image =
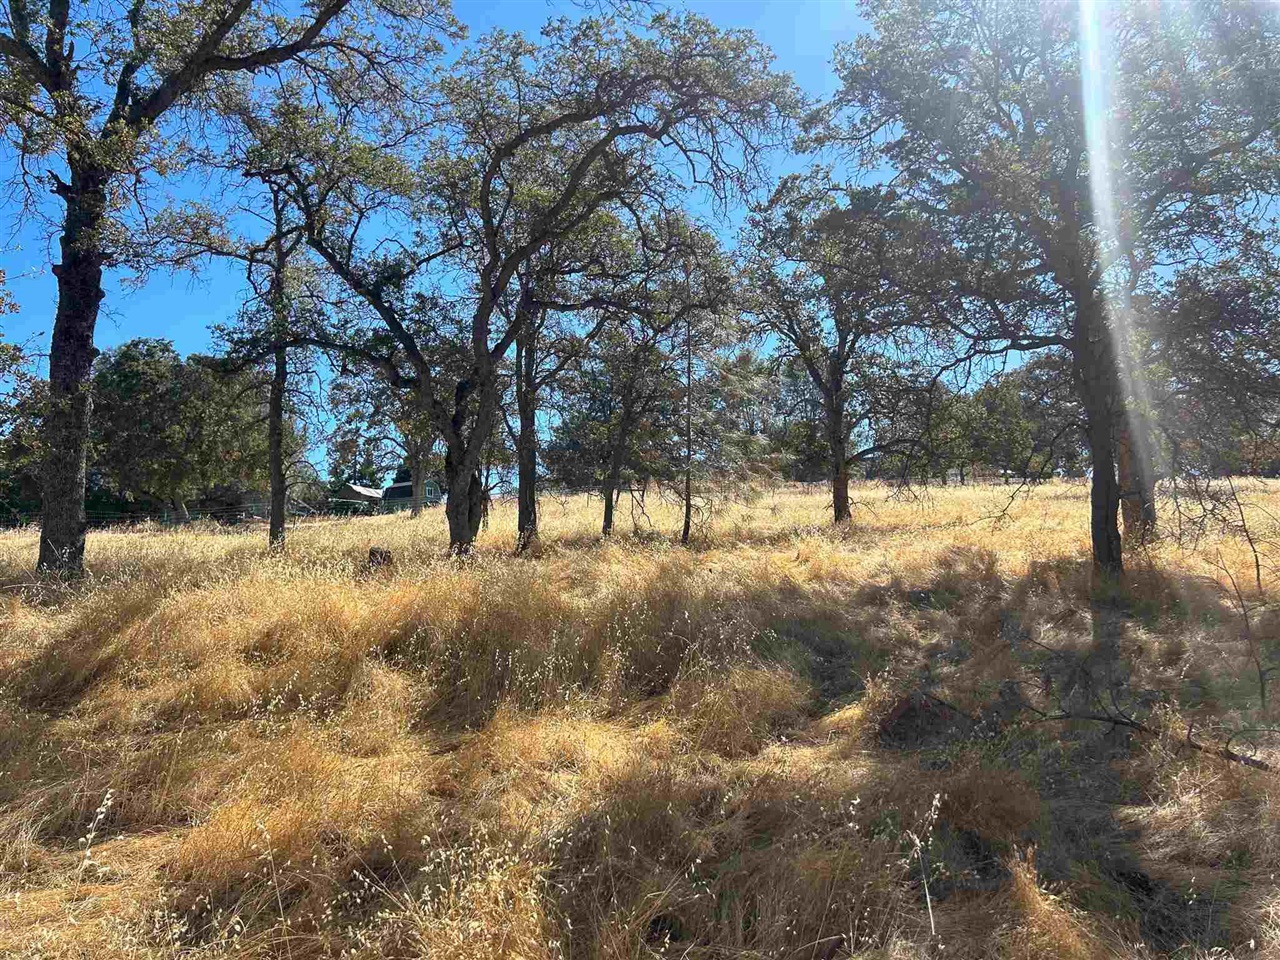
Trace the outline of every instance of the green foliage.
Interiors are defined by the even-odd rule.
[[[47,400],[47,384],[39,375],[32,358],[19,345],[0,341],[0,522],[20,523],[29,520],[40,507],[39,475],[43,452],[40,427]]]
[[[1280,475],[1280,306],[1280,271],[1271,259],[1234,260],[1217,266],[1183,271],[1171,288],[1149,301],[1143,359],[1151,389],[1152,414],[1165,445],[1171,471],[1201,476],[1255,474]]]
[[[919,307],[912,289],[899,279],[914,265],[915,228],[909,213],[892,190],[844,187],[833,182],[824,170],[804,175],[785,178],[765,208],[751,218],[751,275],[756,301],[751,308],[759,328],[775,339],[780,357],[808,376],[823,414],[823,433],[830,465],[847,469],[849,464],[891,453],[903,456],[917,448],[931,393],[927,375],[913,359],[913,331],[920,326]]]
[[[573,365],[567,373],[562,406],[544,457],[553,480],[572,489],[601,489],[609,474],[613,455],[619,456],[622,483],[639,485],[673,479],[682,460],[679,435],[682,389],[673,358],[671,339],[642,329],[612,327],[599,337],[590,353]]]
[[[255,372],[227,375],[199,356],[182,359],[169,341],[137,339],[102,354],[95,367],[94,380],[96,423],[93,464],[104,485],[130,500],[171,504],[180,509],[184,501],[219,487],[263,489],[267,481],[266,432],[263,378]]]

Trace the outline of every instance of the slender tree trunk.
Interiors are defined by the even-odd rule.
[[[611,453],[609,469],[606,476],[603,490],[604,500],[604,515],[602,527],[602,534],[606,537],[610,536],[614,528],[615,505],[619,490],[623,463],[625,459],[625,433],[620,429],[618,439]]]
[[[684,481],[684,514],[681,541],[682,545],[687,546],[690,540],[692,516],[692,501],[691,470],[686,466]]]
[[[692,359],[691,314],[686,313],[685,346],[685,459],[684,482],[684,513],[681,540],[682,545],[688,546],[691,533],[692,511],[692,463],[693,445],[692,422]],[[686,264],[686,287],[688,280],[688,269]]]
[[[843,406],[832,403],[827,406],[828,434],[828,441],[830,449],[833,509],[834,523],[839,524],[851,520],[851,508],[849,490],[848,439],[844,421]]]
[[[1154,466],[1150,457],[1149,436],[1144,418],[1130,414],[1122,417],[1117,444],[1117,457],[1124,535],[1126,542],[1141,544],[1149,542],[1155,533],[1157,519],[1154,488]]]
[[[269,550],[275,552],[283,550],[286,536],[286,484],[283,435],[284,403],[288,372],[286,347],[278,343],[273,349],[273,374],[270,386],[268,420],[270,501],[268,540]]]
[[[535,348],[536,328],[527,319],[517,338],[516,351],[517,383],[516,387],[519,422],[517,441],[518,522],[516,551],[521,552],[530,548],[538,538],[537,489],[537,464],[536,403],[537,399],[536,368],[537,361]]]
[[[184,500],[181,496],[175,494],[171,496],[170,501],[174,511],[177,522],[184,524],[190,522],[190,514]]]
[[[70,185],[63,192],[66,211],[60,244],[62,261],[52,267],[58,285],[58,300],[50,347],[49,370],[49,404],[42,428],[46,451],[42,479],[42,523],[38,568],[74,576],[83,571],[86,523],[84,500],[92,406],[90,374],[97,351],[92,343],[102,297],[102,231],[106,214],[106,175],[72,161]]]
[[[1074,369],[1086,416],[1086,433],[1089,446],[1092,471],[1090,500],[1092,553],[1095,568],[1113,577],[1123,571],[1122,548],[1118,517],[1121,498],[1115,462],[1119,396],[1118,383],[1119,372],[1100,304],[1077,297],[1077,328],[1072,349]]]

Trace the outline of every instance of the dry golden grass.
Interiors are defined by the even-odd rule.
[[[59,587],[33,579],[34,533],[0,534],[0,957],[36,957],[691,958],[1280,956],[1280,792],[1275,775],[1187,748],[1185,739],[1220,747],[1231,731],[1274,725],[1275,710],[1261,706],[1254,658],[1280,665],[1280,620],[1270,543],[1280,488],[1251,488],[1253,529],[1262,537],[1263,591],[1256,590],[1253,555],[1243,538],[1211,530],[1193,546],[1166,539],[1132,559],[1123,584],[1094,584],[1087,558],[1086,490],[1066,483],[1037,488],[1008,508],[1003,487],[944,488],[912,501],[868,485],[849,529],[829,530],[823,494],[787,488],[716,514],[689,551],[673,543],[679,517],[670,505],[622,520],[623,535],[601,543],[597,501],[546,502],[539,558],[510,557],[514,508],[497,508],[471,562],[447,561],[441,513],[306,523],[291,531],[287,554],[269,558],[261,531],[132,529],[92,534],[85,583]],[[1090,720],[1044,720],[1052,705],[1089,704],[1091,692],[1142,719],[1144,733]],[[369,572],[363,562],[371,545],[391,548],[394,567]]]

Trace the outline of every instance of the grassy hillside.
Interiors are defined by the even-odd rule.
[[[599,501],[544,504],[544,553],[530,560],[509,556],[515,508],[498,507],[470,564],[440,560],[447,540],[441,513],[314,523],[293,531],[287,557],[266,557],[263,532],[141,530],[91,536],[88,583],[60,589],[32,581],[35,533],[0,535],[0,956],[56,958],[171,957],[711,958],[1280,956],[1280,779],[1215,751],[1279,762],[1263,734],[1227,735],[1278,721],[1261,703],[1257,667],[1280,662],[1280,607],[1266,562],[1261,596],[1245,540],[1209,532],[1194,547],[1166,542],[1133,559],[1123,585],[1091,586],[1085,489],[1064,483],[1037,489],[1000,518],[1004,488],[948,489],[908,502],[865,487],[852,529],[830,531],[822,494],[787,491],[717,515],[693,551],[674,546],[675,508],[658,508],[608,545],[598,541]],[[1255,530],[1270,531],[1280,491],[1258,490]],[[368,571],[363,561],[372,545],[391,548],[393,567]]]

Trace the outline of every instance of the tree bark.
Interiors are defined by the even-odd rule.
[[[1086,434],[1089,446],[1092,471],[1090,500],[1092,553],[1095,569],[1115,577],[1123,572],[1122,545],[1118,521],[1120,490],[1116,472],[1115,455],[1120,398],[1116,360],[1100,304],[1077,298],[1077,324],[1072,346],[1074,370],[1086,416]]]
[[[517,337],[516,350],[517,385],[516,392],[519,422],[517,441],[517,489],[518,511],[516,551],[522,552],[530,548],[538,538],[537,489],[537,452],[536,416],[537,402],[535,328],[528,317]]]
[[[270,386],[268,421],[270,499],[268,541],[269,551],[280,552],[285,547],[287,494],[284,458],[283,429],[284,403],[288,372],[286,347],[278,343],[273,349],[273,374]]]
[[[620,430],[618,439],[611,453],[609,467],[602,492],[604,496],[604,515],[602,527],[602,534],[606,537],[610,536],[613,530],[616,498],[618,494],[623,463],[625,459],[625,434]]]
[[[458,408],[446,436],[446,451],[445,468],[448,491],[446,513],[450,534],[449,555],[463,557],[469,555],[487,514],[489,493],[480,472],[481,457],[486,440],[492,435],[497,409],[497,389],[495,379],[490,375],[481,392],[470,434],[463,440],[466,409]]]
[[[681,540],[681,544],[687,546],[690,542],[692,515],[692,501],[691,470],[686,466],[684,481],[684,513]]]
[[[46,450],[42,478],[42,522],[38,569],[74,576],[83,572],[86,520],[84,504],[88,447],[92,408],[90,374],[97,351],[93,345],[95,326],[104,292],[102,286],[103,257],[101,232],[106,218],[106,174],[76,162],[72,156],[71,183],[61,190],[67,208],[60,242],[61,262],[52,267],[59,291],[49,357],[49,404],[42,431]]]
[[[449,526],[450,540],[450,556],[464,557],[470,555],[484,518],[486,493],[483,481],[478,471],[464,468],[459,470],[450,461],[450,457],[446,454],[446,469],[449,490],[446,506],[446,518]]]
[[[691,480],[693,445],[692,422],[692,362],[691,313],[687,313],[685,321],[685,447],[684,494],[684,513],[681,540],[682,545],[688,546],[691,533],[692,511],[692,484]],[[686,264],[686,286],[688,279],[688,270]]]
[[[843,406],[836,403],[827,403],[828,441],[830,449],[833,510],[834,523],[839,524],[851,520],[851,511],[849,487],[848,439],[844,421]]]
[[[1154,486],[1154,466],[1150,457],[1149,438],[1144,419],[1131,412],[1122,418],[1117,443],[1117,456],[1124,540],[1134,544],[1146,544],[1154,537],[1157,520]]]
[[[472,375],[477,386],[474,408],[460,389],[452,415],[448,420],[438,424],[445,441],[445,472],[448,491],[445,511],[450,533],[449,555],[461,557],[469,555],[487,514],[489,497],[486,484],[480,474],[483,452],[486,444],[492,437],[498,413],[499,398],[496,370],[487,354],[481,354]]]
[[[411,439],[407,450],[410,470],[411,496],[410,513],[411,518],[419,517],[423,509],[425,497],[425,466],[424,445],[419,439]]]

